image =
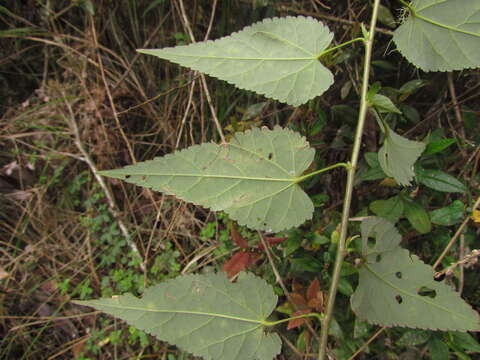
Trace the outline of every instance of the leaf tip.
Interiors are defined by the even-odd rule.
[[[103,170],[98,172],[99,175],[112,178],[121,179],[123,180],[126,179],[127,175],[125,175],[122,171],[122,169],[114,169],[110,170]]]
[[[161,49],[136,49],[137,52],[141,54],[152,55],[157,55],[157,52]]]

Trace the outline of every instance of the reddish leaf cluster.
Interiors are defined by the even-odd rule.
[[[290,294],[290,302],[297,310],[291,314],[292,317],[316,312],[321,313],[324,307],[324,295],[320,288],[320,283],[316,277],[310,284],[306,290],[302,285],[295,281],[293,282],[292,286],[294,291]],[[307,318],[303,318],[299,319],[296,319],[289,321],[287,329],[293,329],[298,327],[306,322]]]
[[[237,251],[223,266],[223,271],[226,272],[228,277],[232,278],[242,271],[256,263],[263,255],[259,250],[265,250],[263,244],[259,244],[255,247],[250,247],[248,243],[240,234],[234,224],[231,228],[230,234],[233,241],[241,250]],[[263,238],[271,245],[275,245],[284,241],[287,237],[271,237],[267,238]]]

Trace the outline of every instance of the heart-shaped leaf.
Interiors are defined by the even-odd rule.
[[[223,274],[187,275],[147,288],[141,299],[129,294],[104,299],[75,302],[78,304],[92,307],[119,318],[136,327],[160,339],[176,345],[184,350],[208,360],[272,360],[281,350],[281,340],[275,333],[266,333],[263,328],[269,324],[266,320],[276,306],[277,298],[272,289],[265,281],[253,275],[242,273],[236,283],[230,283]]]
[[[476,0],[415,0],[410,5],[410,16],[394,33],[393,39],[399,50],[411,63],[425,71],[452,71],[480,67],[480,2]]]
[[[313,160],[314,152],[304,137],[290,130],[277,127],[273,130],[255,128],[244,133],[236,133],[230,143],[221,145],[210,143],[192,146],[184,150],[148,161],[129,166],[122,169],[103,171],[102,175],[109,176],[174,195],[185,200],[211,209],[215,211],[223,210],[233,219],[251,228],[276,232],[301,224],[311,217],[314,209],[313,203],[297,183],[297,177],[303,173]]]
[[[215,41],[202,42],[172,48],[139,50],[139,52],[156,56],[224,80],[240,88],[252,91],[294,106],[298,106],[319,95],[326,91],[333,82],[333,75],[319,60],[327,47],[332,41],[333,35],[326,26],[314,19],[300,16],[280,18],[266,19],[245,28],[241,31]]]
[[[433,268],[423,263],[419,258],[398,246],[401,239],[400,235],[393,225],[384,219],[370,218],[362,222],[362,233],[364,261],[359,270],[359,284],[351,299],[352,308],[359,317],[371,323],[387,326],[401,326],[415,328],[438,330],[480,331],[480,319],[478,315],[449,285],[434,280],[434,272]],[[368,245],[368,238],[374,236],[377,241],[373,247]]]

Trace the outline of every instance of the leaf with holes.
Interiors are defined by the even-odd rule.
[[[378,153],[378,157],[380,165],[383,170],[387,175],[392,177],[401,185],[409,185],[415,174],[414,169],[414,164],[425,148],[425,144],[420,142],[409,140],[397,134],[384,123],[385,133],[385,137],[384,144]]]
[[[170,48],[138,50],[139,52],[156,56],[226,81],[242,89],[250,90],[276,100],[295,106],[303,104],[326,91],[333,84],[333,75],[319,60],[332,40],[333,35],[326,26],[314,19],[305,17],[286,17],[280,18],[266,19],[245,28],[241,31],[215,41],[208,41]]]
[[[129,324],[150,334],[161,340],[174,344],[184,350],[208,360],[272,360],[281,350],[281,340],[275,333],[266,333],[263,328],[268,324],[266,320],[276,306],[277,298],[272,289],[265,281],[251,274],[241,274],[236,283],[230,283],[223,274],[208,274],[206,275],[187,275],[147,288],[142,298],[127,294],[111,298],[76,302],[78,304],[92,307],[124,320]]]
[[[394,33],[393,39],[399,50],[411,63],[425,71],[452,71],[480,67],[480,2],[476,0],[414,0],[410,6],[410,16]]]
[[[441,330],[476,331],[480,330],[480,319],[477,313],[447,284],[435,281],[433,268],[425,264],[416,256],[398,246],[401,236],[392,224],[385,220],[377,218],[370,218],[362,222],[362,237],[364,262],[359,269],[359,284],[351,299],[352,308],[358,317],[371,323],[386,326],[399,326],[424,329]],[[375,237],[377,243],[373,246],[369,246],[368,237]]]
[[[192,146],[184,150],[148,161],[129,166],[122,169],[103,171],[102,175],[118,178],[135,184],[174,195],[181,199],[209,208],[215,211],[223,210],[234,220],[253,229],[264,230],[276,232],[299,225],[311,217],[314,209],[313,203],[297,183],[297,177],[305,171],[313,160],[314,152],[304,137],[290,130],[277,127],[273,130],[255,128],[244,133],[236,133],[230,143],[221,145],[210,143]]]

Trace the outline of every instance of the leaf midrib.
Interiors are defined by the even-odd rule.
[[[188,315],[198,315],[217,318],[221,318],[238,321],[259,324],[264,326],[268,326],[268,322],[264,320],[251,319],[228,315],[215,313],[203,312],[199,311],[183,310],[169,310],[153,309],[144,307],[126,306],[108,304],[102,303],[95,305],[97,306],[108,307],[116,309],[125,310],[129,310],[146,312],[161,313],[185,314]],[[82,302],[78,302],[76,303],[82,304]]]
[[[398,287],[394,284],[389,281],[376,272],[366,263],[363,264],[367,271],[368,271],[381,281],[392,288],[401,293],[405,295],[413,298],[420,301],[444,311],[450,314],[461,317],[467,320],[470,320],[470,318],[466,317],[459,313],[451,311],[449,309],[427,299],[423,296],[412,294]]]
[[[224,56],[211,55],[189,54],[182,54],[164,51],[161,53],[167,56],[186,57],[194,58],[213,59],[228,60],[243,61],[241,60],[250,61],[307,61],[315,60],[322,56],[323,52],[317,55],[306,57],[246,57]],[[153,55],[152,53],[139,51],[146,54]]]
[[[275,178],[259,177],[237,176],[222,175],[204,174],[188,174],[166,173],[160,173],[146,172],[144,173],[137,172],[133,173],[127,173],[121,175],[126,176],[149,176],[147,177],[156,176],[193,177],[198,178],[219,178],[240,180],[257,181],[264,181],[271,182],[269,181],[294,183],[297,178],[291,177],[293,178]],[[103,174],[107,175],[107,172],[103,172]]]

